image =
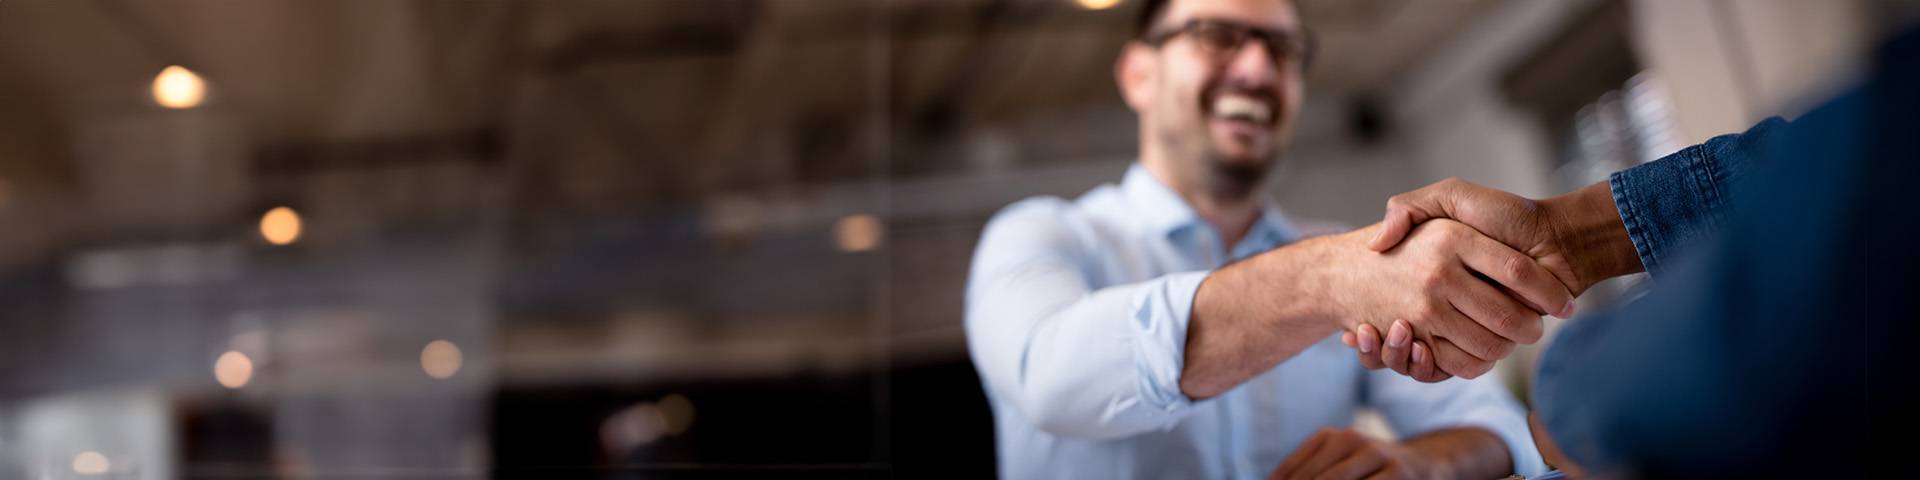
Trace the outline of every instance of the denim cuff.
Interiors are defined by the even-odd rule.
[[[1659,276],[1675,251],[1714,230],[1726,216],[1732,185],[1749,174],[1754,165],[1764,162],[1758,159],[1775,132],[1787,123],[1777,118],[1770,118],[1744,133],[1720,136],[1654,161],[1612,174],[1609,181],[1612,196],[1630,238],[1645,269],[1652,275]]]

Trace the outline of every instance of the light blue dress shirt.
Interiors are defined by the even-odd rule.
[[[1545,471],[1519,406],[1493,375],[1424,384],[1387,370],[1369,371],[1360,366],[1353,351],[1331,336],[1222,395],[1202,401],[1189,400],[1179,389],[1189,315],[1197,286],[1214,268],[1298,239],[1301,234],[1270,201],[1244,240],[1226,251],[1220,236],[1174,193],[1136,163],[1119,186],[1103,185],[1072,201],[1049,197],[1027,199],[1006,207],[989,222],[973,258],[967,290],[965,323],[970,352],[994,410],[1001,476],[1014,479],[1096,478],[1100,479],[1265,478],[1296,446],[1321,428],[1350,426],[1359,407],[1372,405],[1402,437],[1451,426],[1479,426],[1493,432],[1507,444],[1519,474],[1531,476]]]

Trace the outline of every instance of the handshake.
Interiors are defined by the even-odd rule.
[[[1518,344],[1533,344],[1543,336],[1542,314],[1566,318],[1574,315],[1574,298],[1600,280],[1639,270],[1639,263],[1604,182],[1561,196],[1538,201],[1452,179],[1390,198],[1384,222],[1325,241],[1340,264],[1326,271],[1328,317],[1339,319],[1343,342],[1358,351],[1361,364],[1370,369],[1388,368],[1423,382],[1435,382],[1456,376],[1473,379],[1485,373]]]

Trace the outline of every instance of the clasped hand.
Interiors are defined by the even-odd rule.
[[[1532,200],[1453,179],[1390,198],[1384,222],[1360,233],[1373,235],[1367,243],[1380,264],[1341,269],[1362,291],[1337,303],[1356,307],[1344,313],[1343,342],[1357,350],[1362,365],[1371,369],[1388,368],[1426,383],[1454,377],[1474,378],[1485,373],[1518,344],[1532,344],[1543,336],[1542,315],[1572,316],[1573,300],[1585,287],[1554,230],[1556,222],[1551,210]],[[1415,296],[1383,294],[1383,292],[1421,292]]]

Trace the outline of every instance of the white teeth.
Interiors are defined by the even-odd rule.
[[[1213,110],[1216,117],[1248,121],[1253,123],[1264,124],[1270,121],[1272,113],[1268,104],[1244,96],[1226,95],[1218,98],[1214,101]]]

